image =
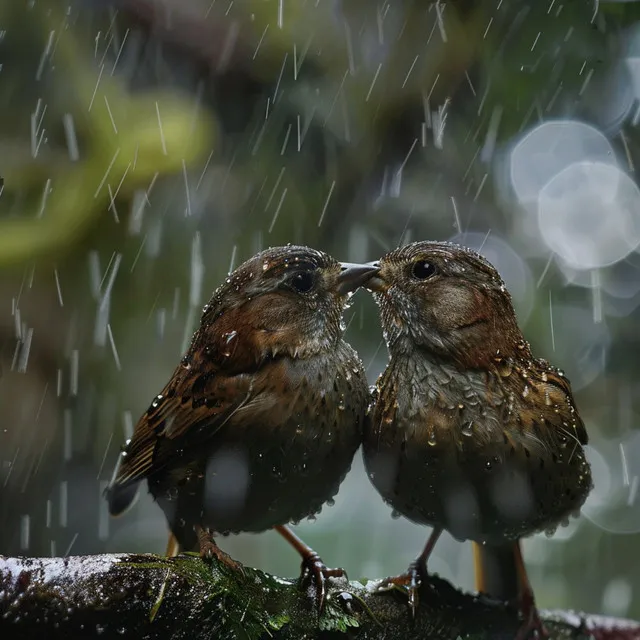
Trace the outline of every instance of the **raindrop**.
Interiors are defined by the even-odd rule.
[[[20,521],[20,549],[24,551],[29,549],[30,543],[30,515],[22,515]]]
[[[638,488],[638,482],[639,478],[636,474],[631,480],[630,485],[629,494],[626,505],[630,507],[634,505],[636,499]]]
[[[71,351],[70,368],[70,396],[78,396],[79,365],[79,351],[75,349]]]
[[[68,481],[60,481],[59,506],[59,526],[63,528],[67,528],[68,516]]]
[[[474,425],[473,421],[470,421],[462,427],[462,431],[461,431],[464,436],[471,437],[473,434],[473,425]]]
[[[433,428],[429,431],[428,440],[428,445],[434,447],[437,443],[436,435],[435,433],[435,429]]]
[[[235,347],[235,341],[237,337],[237,331],[234,330],[223,334],[222,336],[224,345],[223,357],[230,357],[232,354]]]
[[[125,440],[130,440],[133,434],[133,420],[131,411],[125,410],[123,413],[123,428],[124,436]]]
[[[63,448],[64,452],[64,461],[69,462],[72,457],[72,414],[70,409],[65,409],[63,416],[64,444]]]
[[[110,519],[106,503],[104,500],[100,499],[104,493],[109,483],[108,481],[100,481],[99,486],[99,497],[98,502],[99,506],[98,527],[98,539],[105,542],[109,537],[109,525]]]

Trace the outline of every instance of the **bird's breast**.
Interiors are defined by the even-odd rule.
[[[400,376],[383,375],[378,386],[372,420],[364,438],[364,458],[371,481],[386,501],[404,516],[419,523],[446,528],[456,537],[488,541],[514,539],[541,529],[552,528],[581,506],[591,486],[590,471],[581,446],[548,425],[542,427],[522,418],[519,402],[513,390],[497,388],[479,372],[474,375],[460,375],[441,369],[422,373],[420,382],[405,380]]]
[[[172,514],[169,520],[191,522],[200,517],[208,527],[222,532],[258,531],[313,515],[335,495],[350,466],[361,439],[361,431],[367,405],[367,386],[358,360],[344,359],[293,360],[284,358],[274,362],[271,369],[255,379],[253,389],[257,398],[269,398],[268,402],[248,404],[233,417],[234,421],[203,449],[196,463],[182,470],[177,482],[163,483],[158,487],[166,513]],[[168,483],[170,495],[165,490]]]

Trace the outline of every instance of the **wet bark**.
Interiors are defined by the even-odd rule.
[[[420,609],[415,621],[411,620],[403,593],[372,594],[373,582],[331,581],[326,609],[319,618],[315,613],[310,599],[294,580],[286,580],[246,567],[244,575],[231,572],[225,567],[190,555],[170,559],[152,555],[101,555],[63,558],[9,558],[0,556],[0,635],[3,639],[91,637],[112,638],[220,638],[337,639],[342,638],[455,640],[459,638],[513,638],[518,627],[517,612],[510,607],[457,591],[446,581],[436,578],[422,589]],[[640,623],[560,612],[543,613],[551,639],[569,638],[640,639]]]

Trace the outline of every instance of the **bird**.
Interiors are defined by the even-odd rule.
[[[137,422],[132,437],[124,445],[106,494],[110,514],[116,516],[125,512],[135,500],[141,482],[146,479],[149,491],[165,514],[171,533],[169,549],[198,550],[204,558],[214,557],[235,571],[243,567],[219,548],[212,535],[275,529],[302,555],[301,585],[308,580],[320,613],[323,609],[327,578],[346,575],[341,569],[328,569],[317,554],[285,526],[315,515],[335,496],[360,445],[370,399],[365,372],[357,352],[343,339],[344,327],[342,315],[354,291],[378,270],[370,265],[341,263],[327,254],[308,247],[290,245],[265,249],[239,266],[214,293],[204,310],[190,346],[169,380]]]
[[[522,640],[534,633],[545,635],[521,554],[520,539],[542,531],[550,533],[580,509],[592,487],[591,471],[583,448],[588,442],[587,432],[575,404],[570,383],[562,371],[534,355],[519,326],[509,292],[494,266],[478,253],[456,244],[421,240],[393,250],[373,264],[380,269],[365,284],[379,307],[382,328],[390,357],[373,390],[371,417],[364,428],[363,457],[369,478],[386,503],[409,521],[434,528],[426,546],[405,574],[385,580],[379,587],[401,586],[407,590],[412,611],[415,616],[420,584],[428,578],[427,561],[443,529],[459,541],[472,540],[476,545],[477,585],[492,588],[495,599],[516,596],[522,621],[516,638]],[[489,585],[489,566],[499,569]]]

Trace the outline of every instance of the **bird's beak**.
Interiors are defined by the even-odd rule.
[[[341,265],[341,271],[337,278],[337,290],[340,295],[345,295],[355,290],[359,287],[366,284],[369,279],[379,271],[379,265],[371,263],[367,264],[347,263],[342,262]]]
[[[365,288],[373,292],[383,292],[387,290],[389,286],[383,277],[381,277],[380,272],[381,267],[379,261],[371,262],[366,264],[369,266],[376,269],[376,270],[367,280],[365,284]]]

